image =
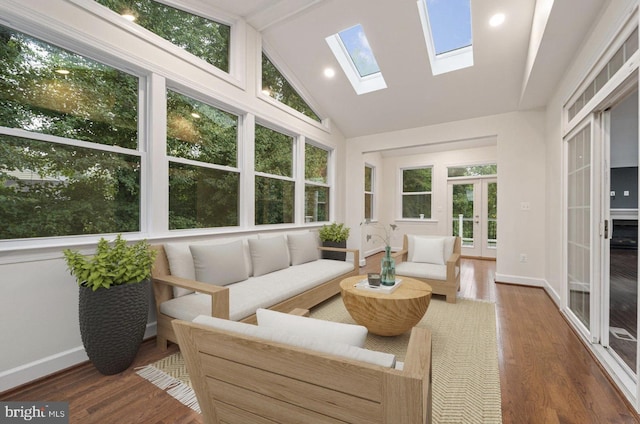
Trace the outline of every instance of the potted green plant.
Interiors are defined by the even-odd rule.
[[[346,248],[346,243],[348,239],[350,231],[350,228],[341,223],[339,224],[334,222],[323,226],[319,231],[319,236],[323,246],[325,247]],[[326,259],[340,260],[342,261],[346,260],[346,252],[327,251],[323,251],[323,258]]]
[[[95,255],[89,258],[78,252],[66,248],[63,252],[70,274],[76,277],[79,287],[79,321],[82,341],[89,359],[100,372],[106,375],[116,374],[128,368],[134,360],[143,338],[148,316],[150,276],[156,253],[145,240],[129,245],[119,234],[112,244],[102,237],[98,243]]]

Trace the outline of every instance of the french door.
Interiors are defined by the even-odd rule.
[[[485,178],[481,179],[457,179],[449,182],[449,203],[451,207],[451,223],[450,234],[462,237],[462,255],[472,257],[495,258],[497,243],[497,180],[493,178]]]

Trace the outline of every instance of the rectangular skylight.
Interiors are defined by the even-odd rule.
[[[419,12],[433,74],[436,75],[473,66],[473,56],[470,0],[417,0]]]
[[[380,70],[361,25],[357,25],[338,33],[340,38],[360,76],[365,77],[380,72]]]
[[[361,25],[358,24],[326,38],[328,44],[334,55],[358,95],[386,88],[386,84],[371,48]]]

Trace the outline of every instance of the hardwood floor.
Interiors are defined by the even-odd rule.
[[[461,290],[458,296],[495,302],[499,349],[503,419],[504,424],[573,423],[640,423],[638,417],[628,406],[563,318],[553,302],[542,289],[494,283],[495,262],[463,259],[461,263]],[[83,364],[59,374],[0,395],[0,400],[70,401],[70,423],[119,423],[202,423],[201,416],[136,375],[134,368],[155,361],[165,355],[155,349],[155,340],[144,341],[133,368],[114,376],[101,376],[91,364]],[[360,268],[362,274],[379,269],[380,254],[367,258],[367,267]],[[168,354],[175,352],[178,347],[171,345]]]

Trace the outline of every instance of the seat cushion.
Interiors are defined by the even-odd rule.
[[[438,265],[426,263],[408,262],[402,262],[396,265],[396,274],[411,277],[425,278],[446,281],[446,265]],[[459,272],[459,268],[456,266],[456,277]]]
[[[321,353],[325,353],[345,358],[390,368],[394,368],[396,360],[395,355],[387,353],[370,350],[342,343],[335,342],[319,341],[311,337],[303,336],[282,331],[276,328],[263,327],[245,323],[237,322],[206,316],[199,316],[192,321],[195,323],[230,332],[274,342],[302,348]]]
[[[353,264],[346,262],[320,259],[312,262],[290,267],[258,277],[251,277],[244,281],[228,285],[229,291],[229,319],[234,320],[241,320],[255,313],[258,308],[268,308],[287,299],[353,270]],[[211,315],[211,296],[199,293],[193,293],[188,295],[166,301],[160,305],[160,311],[164,314],[174,318],[191,321],[199,315]]]

